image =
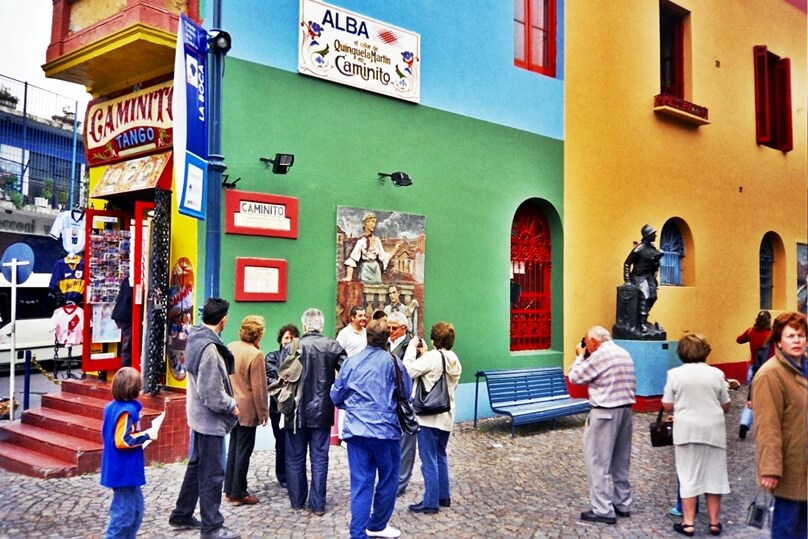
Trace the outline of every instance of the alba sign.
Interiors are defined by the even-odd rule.
[[[316,0],[301,0],[300,9],[299,73],[417,103],[420,101],[420,35]]]

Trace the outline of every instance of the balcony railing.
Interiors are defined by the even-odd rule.
[[[654,96],[654,111],[669,116],[677,118],[696,125],[704,125],[709,123],[708,118],[708,109],[675,96],[663,93]]]

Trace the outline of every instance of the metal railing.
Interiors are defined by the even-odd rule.
[[[11,202],[17,208],[29,207],[35,210],[47,211],[85,203],[82,194],[82,186],[87,168],[84,153],[82,122],[87,104],[0,74],[0,199]]]

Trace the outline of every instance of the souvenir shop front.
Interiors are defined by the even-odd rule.
[[[99,99],[89,103],[85,125],[85,144],[90,172],[90,203],[86,213],[85,296],[84,313],[85,321],[82,371],[106,373],[130,364],[144,374],[144,392],[153,393],[162,386],[177,387],[185,385],[184,346],[187,333],[194,321],[193,304],[194,269],[196,254],[196,221],[177,212],[177,205],[172,196],[173,160],[171,106],[173,83],[169,81],[147,84],[134,93]]]

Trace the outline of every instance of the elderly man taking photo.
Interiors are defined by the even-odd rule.
[[[616,516],[630,517],[630,506],[632,501],[629,472],[633,424],[632,406],[635,401],[636,382],[633,361],[628,352],[614,343],[607,329],[595,326],[588,330],[581,345],[576,348],[577,356],[567,375],[573,384],[588,384],[589,401],[592,408],[587,418],[584,433],[584,459],[587,470],[591,508],[581,514],[581,521],[616,524]],[[608,482],[611,476],[613,484],[613,491]]]

